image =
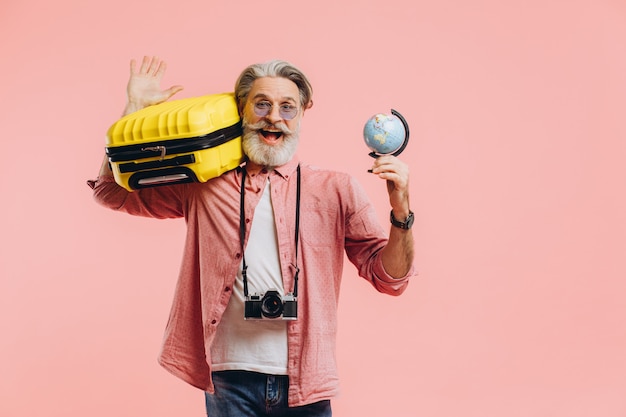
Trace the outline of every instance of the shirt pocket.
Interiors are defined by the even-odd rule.
[[[333,210],[326,207],[312,206],[303,206],[301,210],[300,221],[300,236],[303,243],[314,247],[329,247],[338,245],[343,246],[343,240],[341,222],[339,214],[336,210]]]

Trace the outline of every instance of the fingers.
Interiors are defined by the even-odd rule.
[[[138,73],[135,72],[136,62],[133,58],[130,65],[131,69],[131,74],[145,75],[150,76],[158,77],[162,77],[167,67],[165,62],[161,60],[156,56],[151,57],[147,56],[144,56]]]
[[[167,68],[166,62],[164,61],[159,61],[154,73],[154,75],[160,78],[161,77],[162,77],[165,72]],[[155,57],[154,59],[159,59]]]
[[[410,207],[409,200],[409,170],[408,165],[401,161],[396,156],[386,155],[376,159],[372,167],[371,172],[376,175],[381,179],[386,181],[387,190],[389,195],[389,201],[392,208],[396,213],[408,213]]]
[[[375,160],[370,172],[378,176],[379,178],[391,181],[398,187],[402,189],[407,187],[409,176],[409,170],[408,165],[401,161],[396,157],[387,155],[388,156],[381,156]]]
[[[375,174],[379,174],[389,172],[395,172],[406,173],[408,176],[408,165],[407,165],[396,157],[390,155],[386,155],[375,159],[372,167],[371,172]]]
[[[153,57],[150,63],[148,70],[148,75],[157,76],[159,72],[159,68],[161,67],[161,62],[156,56],[154,57]]]
[[[149,67],[151,63],[151,59],[147,56],[144,56],[142,62],[139,73],[142,74],[146,74]]]
[[[172,97],[173,95],[182,90],[183,90],[183,87],[179,85],[175,85],[177,86],[173,86],[163,92],[167,95],[167,97],[168,99]]]

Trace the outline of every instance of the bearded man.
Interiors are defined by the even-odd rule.
[[[129,192],[115,183],[106,157],[97,180],[90,181],[96,201],[109,208],[152,218],[186,218],[187,229],[183,258],[159,363],[170,372],[205,392],[205,402],[208,416],[331,416],[330,400],[339,392],[335,355],[338,299],[345,253],[360,275],[382,294],[401,295],[414,273],[412,223],[408,192],[409,167],[394,156],[377,157],[370,171],[386,182],[391,209],[389,234],[379,225],[376,214],[363,189],[348,174],[311,167],[295,157],[302,117],[313,106],[311,85],[302,71],[282,60],[248,66],[235,83],[235,95],[243,127],[242,145],[247,160],[238,168],[203,183],[174,184]],[[166,100],[182,89],[180,85],[161,90],[160,83],[167,65],[157,58],[145,57],[138,71],[132,60],[124,115]],[[276,319],[256,317],[252,295],[267,295],[273,292],[280,307],[294,305],[294,311]]]

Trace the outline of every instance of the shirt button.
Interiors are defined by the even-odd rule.
[[[228,292],[232,289],[228,286],[224,288],[226,289],[223,291]]]
[[[216,318],[215,320],[214,318],[211,322],[212,325],[216,324],[217,322]]]
[[[236,253],[235,256],[236,259],[240,259],[241,258],[241,254],[240,253]]]

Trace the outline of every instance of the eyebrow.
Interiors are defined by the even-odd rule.
[[[262,93],[258,93],[253,97],[252,98],[253,100],[262,99],[264,99],[270,101],[269,97],[266,95]],[[292,97],[286,96],[288,97],[284,97],[279,101],[283,102],[288,101],[294,102],[292,103],[297,104],[297,100]]]

